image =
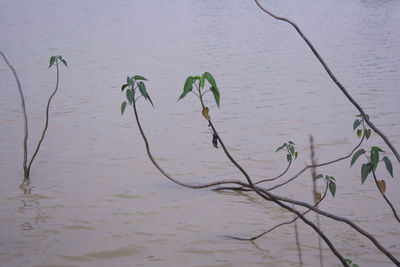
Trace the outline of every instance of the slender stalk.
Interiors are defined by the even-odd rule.
[[[29,172],[27,166],[27,150],[28,130],[28,123],[26,110],[24,97],[21,85],[17,74],[14,68],[9,62],[6,57],[4,53],[0,50],[0,54],[13,73],[15,79],[17,84],[20,97],[22,110],[24,118],[24,132],[23,147],[24,151],[23,160],[23,167],[24,177],[23,184],[27,182],[29,182]]]
[[[56,64],[57,73],[56,71],[57,76],[56,79],[56,84],[54,92],[51,95],[48,100],[47,106],[46,109],[46,115],[45,126],[40,139],[29,163],[27,171],[28,177],[29,175],[31,166],[39,150],[45,136],[46,130],[47,132],[49,117],[49,110],[51,101],[53,97],[56,93],[58,89],[59,83],[59,74],[58,57],[55,62]]]
[[[311,175],[313,186],[313,194],[314,206],[317,210],[318,208],[316,204],[321,200],[319,200],[317,198],[316,177],[316,168],[312,166],[311,171]],[[313,138],[310,134],[309,138],[310,142],[311,160],[312,165],[315,166],[316,164],[315,158],[314,143]],[[320,266],[323,267],[323,259],[322,248],[321,239],[322,238],[318,237],[319,256],[320,262]],[[318,228],[320,228],[320,220],[319,215],[320,214],[316,213],[316,223]]]
[[[301,249],[298,230],[297,224],[295,219],[299,217],[294,217],[294,228],[296,244],[298,252],[299,259],[299,263],[301,267],[303,266],[302,254]],[[291,207],[294,208],[294,205]],[[319,239],[320,241],[320,238]]]
[[[384,134],[371,122],[369,120],[361,106],[357,103],[341,83],[337,79],[332,72],[320,55],[313,45],[294,22],[286,18],[277,16],[265,8],[260,4],[258,0],[255,0],[256,4],[258,5],[260,9],[275,19],[279,20],[284,21],[292,25],[307,44],[320,62],[332,80],[338,87],[352,104],[355,106],[362,116],[367,124],[381,137],[394,154],[400,164],[400,156],[396,149]]]

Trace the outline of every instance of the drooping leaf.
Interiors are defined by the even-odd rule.
[[[131,80],[129,76],[127,76],[127,84],[130,85],[131,85]]]
[[[384,158],[383,156],[383,160],[385,164],[385,166],[387,170],[393,178],[393,168],[391,162],[389,158],[385,156]]]
[[[153,103],[148,93],[147,92],[145,85],[142,81],[141,81],[137,83],[140,91],[143,96],[146,100],[149,100],[153,107],[154,107]]]
[[[336,182],[336,179],[332,176],[328,176],[327,179],[331,181]]]
[[[204,88],[205,83],[205,79],[204,76],[201,76],[200,79],[200,84],[201,88]]]
[[[361,121],[357,119],[356,119],[353,124],[353,130],[357,129],[361,123]]]
[[[289,148],[291,155],[294,155],[294,147],[291,145],[289,145]]]
[[[291,161],[292,157],[291,154],[287,154],[287,160],[288,162]]]
[[[142,80],[146,81],[148,80],[144,77],[139,75],[134,75],[133,78],[135,80]]]
[[[379,152],[375,150],[372,150],[370,156],[371,163],[374,171],[375,170],[376,170],[377,165],[379,161]]]
[[[185,97],[188,92],[192,91],[194,79],[192,76],[188,76],[186,80],[184,86],[183,92],[179,98],[178,101],[183,98]]]
[[[132,104],[134,99],[134,93],[135,91],[131,89],[127,89],[129,90],[126,90],[126,96],[129,103]]]
[[[123,103],[122,101],[121,108],[121,116],[123,114],[127,103],[125,100]]]
[[[283,144],[282,146],[278,147],[275,152],[277,152],[282,149],[284,148]]]
[[[365,153],[365,150],[364,149],[360,149],[355,153],[354,154],[351,161],[351,167],[359,157],[360,156]]]
[[[351,262],[353,261],[349,259],[345,259],[345,261],[349,264],[353,263]]]
[[[365,131],[365,135],[368,140],[371,134],[371,129],[366,129]]]
[[[362,134],[362,130],[360,129],[358,129],[357,132],[357,136],[360,138]]]
[[[361,168],[361,172],[362,184],[363,184],[369,173],[371,169],[371,165],[369,163],[367,164],[363,164]]]
[[[125,91],[124,90],[128,85],[129,84],[123,84],[121,88],[121,92]]]
[[[49,67],[47,68],[49,68],[53,65],[57,58],[57,56],[51,56],[50,59],[49,63]]]
[[[64,59],[60,56],[59,55],[60,62],[61,60],[66,67],[67,67],[67,63],[65,59]]]
[[[336,189],[336,184],[333,182],[329,182],[329,189],[333,197],[335,197]]]
[[[298,152],[296,150],[295,154],[295,158],[296,160],[298,156]]]
[[[316,193],[316,198],[317,202],[320,202],[321,200],[321,194],[320,193]]]
[[[208,120],[210,120],[209,112],[209,108],[208,107],[204,107],[202,111],[203,116]]]
[[[370,148],[372,149],[370,150],[379,152],[383,152],[385,151],[380,148],[380,147],[374,146]]]
[[[220,94],[214,78],[209,72],[205,72],[203,75],[204,78],[211,84],[211,88],[210,89],[214,96],[214,98],[216,102],[218,107],[220,107]]]
[[[379,181],[378,180],[377,185],[382,195],[386,194],[385,193],[386,187],[385,181],[383,180]]]
[[[315,176],[315,180],[319,179],[323,177],[323,174],[319,174]]]
[[[287,142],[292,145],[296,145],[291,141]]]

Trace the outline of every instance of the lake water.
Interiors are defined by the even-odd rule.
[[[290,25],[273,19],[259,9],[253,1],[144,1],[54,1],[2,0],[0,12],[0,47],[18,72],[25,95],[29,120],[29,157],[42,131],[46,101],[55,85],[55,68],[47,69],[50,56],[60,54],[68,61],[68,68],[61,67],[60,88],[51,105],[49,130],[31,171],[31,194],[25,194],[18,186],[22,179],[22,159],[23,121],[16,84],[11,72],[1,59],[0,68],[0,266],[64,267],[69,266],[298,266],[298,259],[293,225],[284,226],[254,242],[237,241],[224,236],[250,237],[293,217],[290,213],[251,194],[186,189],[172,183],[163,177],[148,160],[131,108],[120,116],[120,103],[125,99],[119,90],[128,75],[140,74],[148,78],[147,87],[156,109],[141,98],[138,102],[139,114],[157,160],[170,173],[185,182],[198,183],[230,178],[243,179],[240,174],[228,161],[221,149],[217,150],[211,144],[212,134],[201,114],[201,107],[193,94],[178,102],[186,76],[212,72],[221,91],[221,109],[216,108],[211,95],[207,95],[211,118],[232,154],[255,180],[273,177],[286,167],[285,153],[275,153],[276,148],[289,140],[295,141],[299,155],[284,181],[309,163],[309,134],[314,135],[318,162],[324,162],[349,153],[358,141],[352,126],[357,111],[331,81],[310,50]],[[400,150],[400,72],[400,2],[395,0],[313,1],[274,1],[261,1],[271,11],[294,20],[318,49],[337,77],[367,112],[376,124]],[[370,178],[361,186],[360,172],[361,160],[350,169],[350,159],[316,171],[334,176],[337,181],[337,197],[328,196],[320,208],[351,219],[371,233],[396,257],[400,259],[400,227]],[[362,266],[393,266],[369,241],[345,225],[321,218],[321,227],[343,255]],[[306,266],[319,265],[318,237],[306,224],[298,222],[303,259]],[[311,202],[311,179],[308,171],[276,194]],[[383,167],[378,167],[378,176],[387,182],[387,195],[400,210],[400,170],[392,154],[387,153],[394,164],[395,179],[389,176]],[[325,244],[322,252],[326,266],[341,266]],[[376,145],[389,150],[374,133],[364,147]]]

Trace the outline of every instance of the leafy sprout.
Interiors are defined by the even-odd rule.
[[[127,76],[127,78],[126,83],[121,86],[121,92],[124,92],[126,89],[126,98],[128,102],[124,101],[121,104],[121,115],[124,113],[127,103],[129,103],[129,105],[133,105],[137,98],[135,100],[135,95],[137,90],[139,90],[140,94],[147,100],[150,102],[153,107],[154,107],[154,105],[147,91],[144,81],[148,81],[146,80],[148,79],[140,75],[135,75],[131,77]]]

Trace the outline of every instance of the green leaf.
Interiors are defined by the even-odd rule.
[[[352,262],[353,261],[349,259],[345,259],[346,263],[351,264]]]
[[[362,134],[362,130],[360,129],[358,129],[357,132],[357,136],[360,138]]]
[[[295,154],[295,158],[296,160],[298,156],[298,152],[296,150]]]
[[[57,58],[56,56],[51,56],[49,64],[49,67],[47,68],[49,68],[53,65]]]
[[[375,150],[372,150],[370,154],[370,158],[373,169],[374,170],[376,170],[377,165],[379,161],[379,152]]]
[[[361,172],[362,184],[363,184],[368,175],[371,170],[371,164],[367,163],[369,164],[363,164],[361,168]]]
[[[319,179],[323,177],[323,174],[319,174],[315,176],[315,180]]]
[[[287,160],[288,162],[291,161],[292,157],[291,154],[287,154]]]
[[[209,72],[205,72],[203,75],[204,78],[211,84],[211,88],[210,89],[213,94],[218,107],[220,107],[220,94],[214,78]]]
[[[291,141],[287,142],[292,145],[296,145]]]
[[[188,92],[192,91],[194,79],[192,76],[188,76],[186,80],[184,86],[183,92],[179,98],[178,101],[183,98],[185,97]]]
[[[393,168],[391,162],[388,157],[384,156],[386,157],[383,157],[383,160],[385,164],[385,166],[387,170],[393,178]]]
[[[283,144],[282,146],[278,147],[275,152],[277,152],[282,149],[284,148]]]
[[[367,140],[368,138],[369,140],[369,138],[371,134],[371,129],[368,129],[364,130]]]
[[[200,79],[200,84],[201,88],[204,88],[205,83],[205,79],[204,76],[201,76]]]
[[[360,149],[355,153],[354,154],[351,161],[351,165],[350,167],[352,166],[359,157],[360,156],[365,153],[365,150],[364,149]]]
[[[133,89],[129,89],[126,91],[126,95],[127,99],[131,105],[133,103],[135,91]]]
[[[359,267],[359,265],[354,263],[352,266],[353,267]]]
[[[128,85],[129,84],[124,84],[123,86],[122,84],[121,91],[122,93],[124,90]]]
[[[67,64],[66,60],[61,58],[61,57],[60,55],[60,59],[67,68]]]
[[[139,75],[134,75],[133,78],[135,80],[143,80],[147,81],[148,80],[144,77]]]
[[[154,107],[153,103],[151,99],[146,90],[145,84],[141,81],[139,83],[138,81],[138,86],[141,93],[146,100],[149,100],[153,107]]]
[[[329,182],[329,189],[333,197],[335,197],[336,189],[336,184],[333,182]]]
[[[371,147],[371,150],[374,151],[380,152],[384,152],[382,149],[376,146]]]
[[[289,145],[289,148],[291,155],[294,155],[294,147],[291,145]]]
[[[353,130],[356,130],[354,129],[358,128],[361,123],[361,121],[357,119],[356,119],[353,124]]]
[[[121,116],[123,114],[127,103],[125,100],[123,103],[122,101],[121,108]]]

